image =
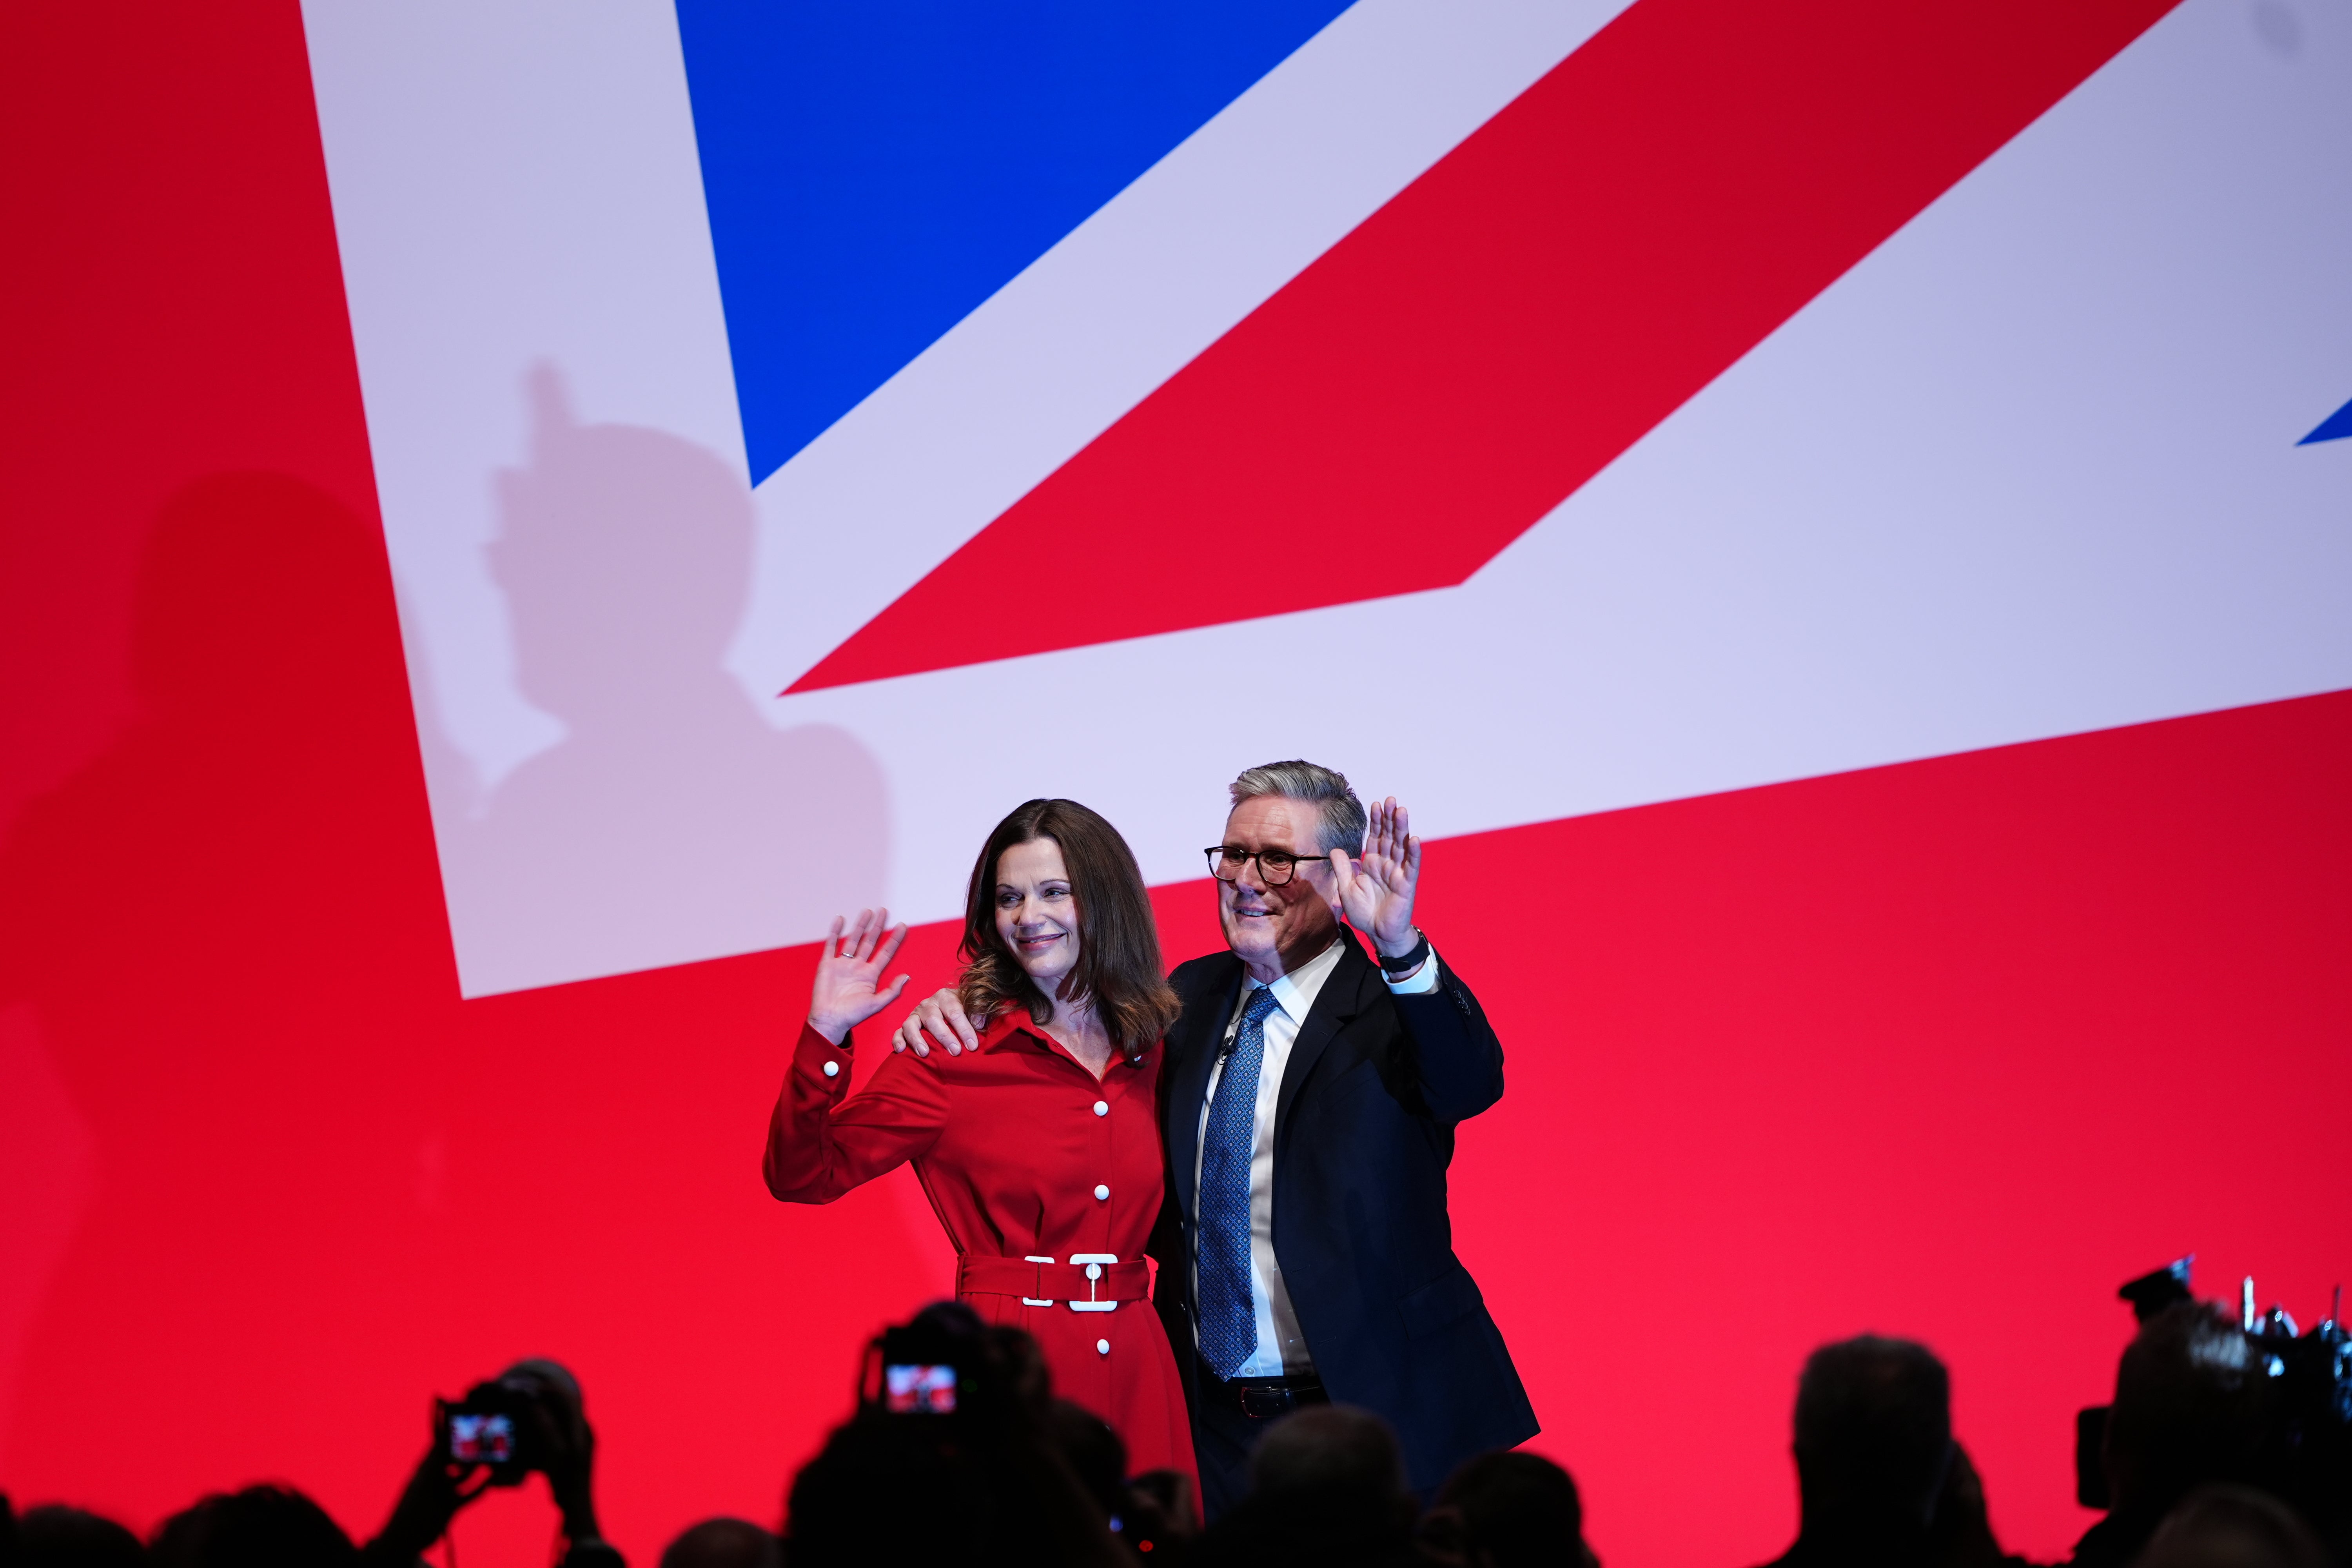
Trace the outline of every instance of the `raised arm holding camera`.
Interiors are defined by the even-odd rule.
[[[558,1362],[535,1358],[518,1363],[493,1379],[476,1385],[460,1403],[437,1403],[431,1443],[381,1532],[362,1550],[365,1562],[381,1564],[411,1565],[446,1534],[457,1512],[492,1488],[520,1486],[533,1472],[543,1474],[561,1515],[564,1568],[625,1568],[622,1554],[604,1540],[594,1504],[593,1483],[594,1440],[577,1379]]]

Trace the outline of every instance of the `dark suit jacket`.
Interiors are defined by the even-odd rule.
[[[1446,1180],[1457,1123],[1494,1105],[1503,1093],[1502,1047],[1475,998],[1441,960],[1439,989],[1424,995],[1393,995],[1354,932],[1342,930],[1345,948],[1291,1048],[1278,1096],[1273,1149],[1273,1246],[1316,1371],[1333,1401],[1377,1411],[1398,1429],[1414,1489],[1430,1491],[1465,1458],[1533,1436],[1538,1423],[1476,1284],[1452,1251]],[[1171,977],[1183,1007],[1166,1041],[1164,1106],[1168,1195],[1151,1250],[1160,1265],[1155,1296],[1189,1394],[1197,1400],[1192,1258],[1199,1125],[1210,1074],[1244,978],[1241,962],[1228,951],[1181,964]]]

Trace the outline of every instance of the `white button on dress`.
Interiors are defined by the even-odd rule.
[[[1094,1102],[1093,1110],[1094,1114],[1099,1117],[1108,1115],[1109,1109],[1107,1101],[1099,1100]]]
[[[1096,1348],[1100,1354],[1108,1355],[1111,1347],[1110,1343],[1107,1339],[1098,1339]]]
[[[1099,1201],[1108,1199],[1110,1188],[1106,1184],[1097,1184],[1093,1191],[1095,1198]]]
[[[823,1064],[824,1074],[828,1078],[834,1078],[838,1076],[840,1069],[838,1062],[828,1060]]]

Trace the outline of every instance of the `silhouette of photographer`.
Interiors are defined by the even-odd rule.
[[[506,595],[522,694],[568,727],[562,742],[526,762],[497,788],[481,820],[444,845],[453,917],[471,989],[502,990],[787,944],[814,938],[835,910],[874,901],[886,869],[887,816],[881,771],[854,738],[830,725],[773,730],[721,663],[747,605],[755,522],[744,482],[714,454],[669,434],[634,426],[577,424],[555,372],[541,366],[528,380],[533,427],[530,467],[499,475],[499,536],[488,546],[493,574]]]
[[[366,1564],[408,1568],[446,1534],[457,1511],[493,1487],[520,1485],[533,1472],[543,1473],[562,1519],[562,1568],[625,1568],[622,1554],[604,1542],[593,1501],[593,1466],[595,1443],[578,1383],[568,1369],[549,1359],[523,1360],[469,1393],[466,1401],[438,1412],[431,1443],[382,1531],[360,1553]],[[511,1419],[502,1451],[476,1451],[462,1440],[453,1441],[458,1414],[478,1405],[507,1413]]]

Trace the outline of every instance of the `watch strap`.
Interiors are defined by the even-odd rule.
[[[1426,935],[1416,928],[1414,946],[1404,954],[1395,957],[1379,956],[1378,963],[1385,974],[1401,975],[1413,972],[1431,956],[1432,948]]]

